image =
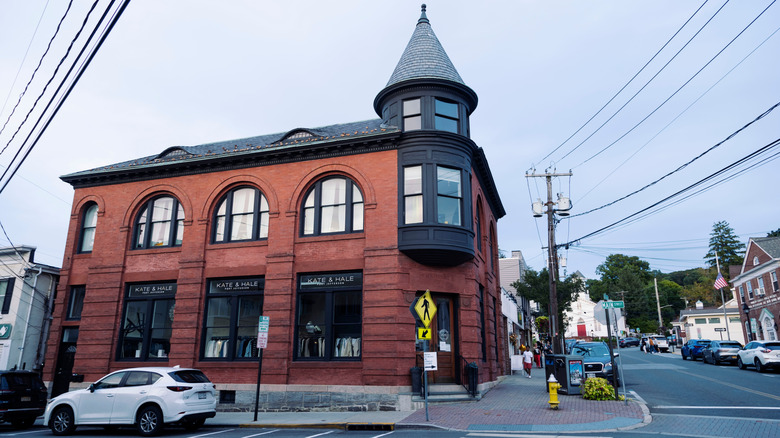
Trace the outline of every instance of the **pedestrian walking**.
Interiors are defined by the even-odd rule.
[[[541,368],[541,342],[537,341],[534,347],[533,351],[533,355],[534,361],[537,367],[537,368]]]
[[[646,339],[644,338],[642,338],[640,348],[640,350],[647,354],[647,346]]]
[[[533,357],[533,353],[528,349],[527,349],[523,352],[522,356],[523,360],[523,366],[528,378],[530,379],[531,377],[531,373]]]
[[[653,339],[654,338],[648,338],[648,342],[649,344],[648,349],[650,354],[652,354],[656,352],[655,343]]]

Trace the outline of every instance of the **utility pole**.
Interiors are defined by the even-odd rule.
[[[572,176],[571,172],[567,173],[526,174],[526,178],[533,177],[543,177],[546,179],[547,193],[547,202],[543,205],[547,207],[546,212],[548,219],[548,251],[549,295],[549,309],[551,333],[553,340],[552,345],[554,354],[560,354],[564,353],[562,342],[559,331],[557,290],[558,274],[557,248],[555,242],[555,211],[559,211],[561,215],[568,215],[571,205],[568,198],[562,198],[559,193],[558,208],[553,208],[557,204],[553,202],[552,195],[552,177],[567,176]],[[542,203],[538,200],[533,206],[533,212],[535,217],[542,217]]]
[[[659,334],[664,334],[663,331],[663,323],[662,319],[660,302],[659,297],[657,283],[657,278],[654,277],[654,282],[655,294],[657,305],[658,322],[659,330]]]

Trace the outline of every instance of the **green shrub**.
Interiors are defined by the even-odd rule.
[[[586,380],[583,389],[583,398],[589,400],[615,400],[615,394],[613,386],[604,378],[593,377]],[[620,400],[624,400],[624,396],[620,396]]]

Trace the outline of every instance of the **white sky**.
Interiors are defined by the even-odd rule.
[[[475,1],[427,0],[427,15],[436,34],[464,81],[479,95],[479,104],[471,119],[472,139],[485,151],[507,214],[498,224],[499,246],[506,253],[520,249],[534,270],[545,265],[546,218],[532,218],[531,199],[547,196],[543,179],[525,179],[527,169],[572,171],[574,177],[554,179],[554,190],[572,198],[572,215],[606,204],[657,179],[711,147],[780,101],[780,31],[738,66],[733,68],[779,27],[780,5],[773,5],[700,74],[630,134],[587,163],[582,163],[632,128],[687,81],[773,1],[731,1],[654,81],[596,134],[563,159],[634,94],[673,56],[725,1],[708,1],[691,22],[606,110],[549,158],[543,159],[600,109],[666,42],[704,1]],[[13,244],[37,246],[36,261],[61,267],[73,192],[58,176],[157,153],[170,146],[197,144],[375,118],[373,99],[386,84],[412,33],[420,12],[420,1],[167,1],[133,0],[78,85],[11,183],[0,196],[0,219]],[[664,272],[703,266],[713,222],[727,220],[744,242],[780,227],[777,190],[779,161],[773,161],[635,223],[584,240],[567,252],[569,273],[578,270],[591,279],[607,254],[618,253],[640,256]],[[0,127],[6,120],[69,3],[65,0],[6,0],[0,3],[0,105]],[[644,208],[780,138],[780,108],[684,170],[614,206],[561,222],[556,231],[558,243],[574,240]],[[92,1],[76,0],[47,58],[13,118],[0,136],[0,148],[6,145],[73,38]],[[0,158],[5,168],[30,128],[23,129]],[[106,8],[102,0],[92,18]],[[0,232],[0,246],[9,242]]]

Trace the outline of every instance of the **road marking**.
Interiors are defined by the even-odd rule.
[[[646,405],[647,405],[647,402],[633,390],[629,391],[634,397],[642,403]]]
[[[767,407],[745,406],[671,406],[666,405],[662,406],[654,406],[654,409],[736,409],[763,410],[780,410],[780,407]]]
[[[521,434],[499,433],[468,433],[467,436],[497,437],[502,438],[574,438],[578,437],[599,438],[610,438],[612,437],[602,436],[580,435],[578,434],[567,434],[563,435],[559,434],[554,435],[550,434],[546,434],[542,435],[538,434]]]
[[[243,438],[250,438],[267,434],[273,433],[279,431],[279,429],[275,429],[273,430],[267,431],[260,433],[250,435],[242,437]]]
[[[16,436],[20,435],[36,433],[40,431],[36,430],[32,430],[34,431],[30,431],[20,432],[10,433],[0,434],[0,436]]]
[[[692,373],[685,371],[681,370],[678,372],[703,379],[726,386],[736,389],[762,396],[776,400],[780,400],[780,396],[778,396],[760,391],[754,390],[715,379],[699,375],[699,374]]]
[[[736,420],[754,422],[764,423],[768,422],[775,423],[780,423],[780,420],[750,417],[715,417],[716,420],[727,420],[725,421]],[[661,414],[657,413],[653,416],[664,417],[683,417],[713,420],[713,416],[703,415],[677,414]],[[754,409],[751,406],[750,409]]]
[[[389,432],[371,437],[372,438],[378,438],[386,436],[391,434],[395,432],[392,431],[390,432]]]
[[[308,436],[305,438],[312,438],[320,436],[329,434],[335,432],[333,431],[330,431],[326,432],[318,434]]]
[[[224,429],[226,430],[221,430],[214,432],[196,435],[194,435],[187,438],[196,438],[203,437],[207,436],[214,435],[231,431],[235,430],[233,429]]]

